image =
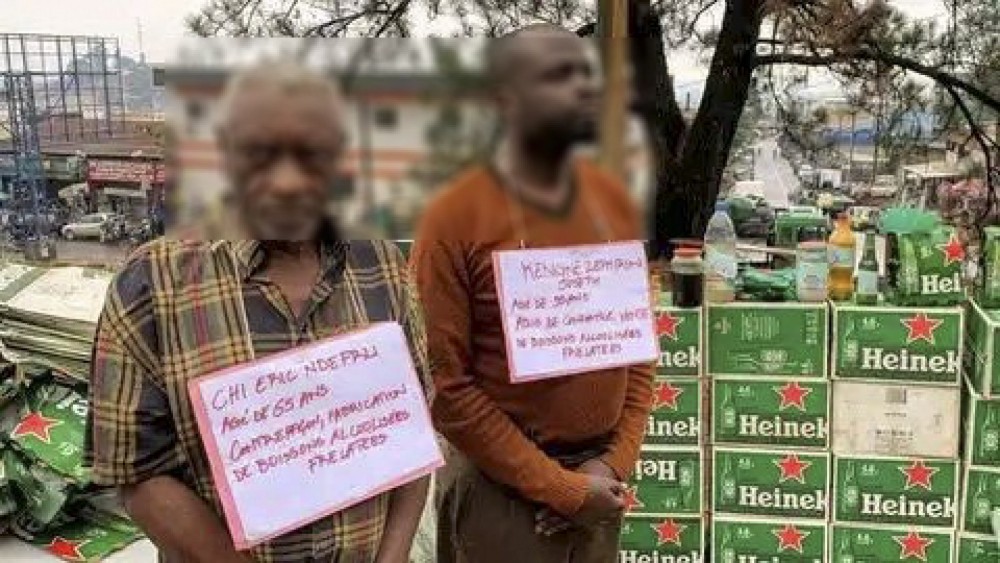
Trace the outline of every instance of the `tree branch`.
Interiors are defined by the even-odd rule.
[[[383,34],[393,25],[398,23],[400,19],[405,13],[411,2],[411,0],[401,0],[397,6],[389,12],[385,21],[375,33],[374,36],[379,37]]]
[[[995,187],[993,183],[994,175],[991,150],[985,134],[973,116],[971,111],[954,86],[946,85],[947,90],[969,124],[970,129],[984,153],[986,168],[986,176],[987,198],[986,205],[982,216],[978,218],[976,225],[978,229],[982,230],[982,224],[991,213],[996,198]],[[985,240],[980,232],[981,240]]]
[[[793,53],[785,53],[758,55],[755,60],[755,66],[786,64],[806,66],[827,66],[852,62],[858,60],[878,62],[895,66],[933,79],[944,86],[957,88],[962,90],[992,109],[1000,113],[1000,101],[984,90],[962,79],[947,72],[904,57],[868,48],[862,48],[844,53],[833,53],[826,55],[813,55]]]
[[[363,18],[389,12],[382,10],[373,10],[365,9],[360,11],[330,19],[307,29],[303,32],[303,36],[308,37],[324,32],[331,27],[339,25],[343,28],[350,26],[354,22]]]

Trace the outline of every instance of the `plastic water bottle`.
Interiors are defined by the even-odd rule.
[[[705,257],[705,282],[704,297],[706,302],[715,303],[735,301],[735,283],[738,271],[736,250],[737,240],[735,229],[728,213],[729,204],[720,201],[716,203],[715,210],[707,225],[704,241]]]

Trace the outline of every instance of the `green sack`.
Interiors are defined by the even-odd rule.
[[[889,302],[901,306],[947,306],[961,304],[966,298],[963,275],[965,259],[965,249],[959,240],[955,228],[943,226],[928,232],[890,233],[888,237],[887,256],[887,270],[889,285],[887,297]]]
[[[52,525],[66,519],[64,509],[68,504],[73,488],[64,477],[38,463],[32,463],[16,451],[9,449],[3,452],[3,460],[7,477],[10,481],[14,499],[19,508],[17,519],[30,521],[39,528]]]
[[[50,554],[68,561],[99,561],[124,548],[142,537],[141,531],[132,523],[114,516],[97,513],[75,519],[59,526],[39,529],[24,526],[22,520],[15,520],[12,526],[12,532],[20,538],[46,551]]]
[[[10,517],[17,511],[18,506],[15,498],[11,481],[8,477],[6,465],[0,457],[0,521]]]
[[[741,272],[737,280],[737,286],[740,300],[764,302],[794,301],[796,297],[795,268],[775,270],[763,270],[752,268],[747,268]]]
[[[83,451],[88,405],[86,397],[75,388],[50,381],[34,380],[28,389],[26,404],[18,421],[8,434],[11,443],[34,461],[40,463],[76,483],[85,483],[89,478],[89,473],[84,464]]]

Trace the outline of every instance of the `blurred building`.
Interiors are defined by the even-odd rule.
[[[432,192],[450,173],[436,173],[461,162],[473,145],[482,146],[491,136],[495,126],[486,94],[475,80],[451,80],[432,70],[416,70],[412,68],[359,72],[345,83],[346,121],[349,146],[344,156],[341,179],[330,190],[345,220],[354,224],[375,222],[388,236],[408,236],[417,215]],[[228,74],[219,68],[173,66],[154,70],[154,82],[166,88],[166,114],[177,135],[178,189],[183,190],[185,199],[203,209],[225,186],[219,153],[214,138],[214,127],[218,116],[219,102]],[[633,122],[630,134],[631,147],[632,185],[645,186],[647,162],[643,156],[641,127]]]

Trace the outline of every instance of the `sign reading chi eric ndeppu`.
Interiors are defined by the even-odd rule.
[[[191,381],[189,389],[199,428],[235,547],[243,550],[428,474],[443,464],[422,390],[400,325],[386,323],[300,347]]]
[[[655,362],[660,354],[654,326],[651,295],[645,251],[640,241],[558,248],[526,249],[494,252],[493,258],[511,382],[520,383],[604,369]]]

